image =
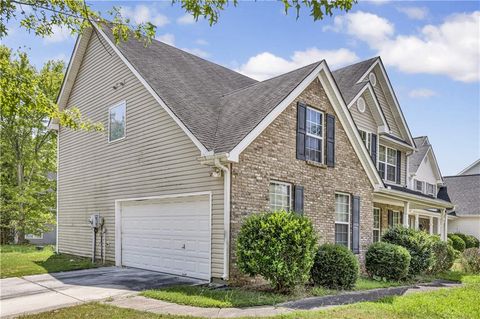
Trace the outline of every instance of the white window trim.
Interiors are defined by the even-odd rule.
[[[325,155],[325,146],[324,142],[325,130],[325,124],[326,122],[325,117],[325,113],[322,111],[309,106],[306,107],[307,111],[309,109],[313,111],[321,114],[322,135],[322,136],[315,135],[310,133],[308,133],[307,125],[305,126],[306,136],[308,136],[314,138],[318,140],[321,140],[321,150],[320,148],[321,153],[320,162],[317,163],[324,164],[325,160],[324,161]],[[307,124],[307,113],[305,116],[305,121]]]
[[[335,197],[335,224],[336,224],[348,225],[347,232],[348,249],[351,249],[351,202],[351,195],[348,193],[339,192],[335,192],[335,196],[336,195],[341,195],[348,196],[348,221],[346,222],[337,221],[336,218],[336,196]]]
[[[425,182],[415,179],[414,182],[414,190],[424,193],[425,187]],[[420,191],[417,187],[417,183],[421,183],[421,186],[422,184]]]
[[[276,180],[271,180],[269,183],[269,188],[271,184],[276,184],[283,185],[287,186],[288,191],[289,203],[289,209],[285,210],[288,211],[292,211],[292,199],[293,201],[292,194],[292,184],[290,183],[280,181]],[[269,209],[272,210],[270,199],[270,190],[269,193]]]
[[[124,100],[108,108],[108,143],[114,143],[122,140],[126,138],[127,132],[127,105],[126,100]],[[116,139],[112,141],[110,138],[110,114],[111,110],[122,105],[125,105],[125,128],[124,130],[125,132],[123,137]]]
[[[436,196],[436,185],[434,184],[430,184],[432,183],[425,182],[425,193],[428,195]],[[431,185],[432,187],[432,192],[431,194],[428,190],[428,185]]]
[[[372,152],[371,147],[371,141],[372,135],[373,133],[367,130],[361,129],[359,128],[360,137],[362,137],[362,133],[363,131],[366,135],[366,143],[365,145],[370,155],[371,155]],[[362,140],[363,142],[363,137]]]
[[[392,210],[392,221],[393,227],[395,227],[399,225],[402,225],[402,220],[401,216],[400,211]],[[397,215],[398,213],[398,222],[399,223],[395,224],[395,215]]]
[[[385,165],[384,177],[384,181],[395,183],[397,183],[397,169],[398,163],[397,158],[399,150],[383,145],[379,145],[378,158],[378,166],[381,162]],[[387,159],[388,157],[388,149],[396,151],[395,152],[395,165],[389,164]],[[387,179],[388,174],[387,173],[387,166],[395,167],[394,173],[395,173],[394,181],[390,180]],[[381,160],[380,155],[380,150],[381,146],[385,148],[385,162]],[[379,166],[378,167],[379,170]]]
[[[373,227],[372,226],[373,230],[374,231],[378,231],[379,235],[379,240],[380,242],[381,232],[381,209],[377,207],[375,207],[374,206],[373,211],[375,215],[375,211],[378,211],[379,219],[378,228],[375,227],[375,217],[372,219],[374,220]],[[373,236],[373,231],[372,233]]]

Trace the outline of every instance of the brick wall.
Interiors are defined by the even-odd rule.
[[[382,235],[387,231],[389,227],[388,222],[388,210],[403,212],[404,208],[400,206],[388,205],[387,204],[373,203],[374,208],[375,207],[380,208],[381,224],[381,233]],[[403,219],[402,218],[401,223],[403,223]]]
[[[319,82],[315,80],[300,96],[279,115],[271,125],[244,150],[240,156],[239,163],[232,165],[231,234],[231,278],[238,278],[238,273],[235,266],[235,256],[236,238],[244,218],[250,214],[268,210],[269,206],[269,184],[271,180],[276,180],[304,186],[304,214],[312,220],[319,235],[321,243],[334,241],[335,205],[335,192],[344,192],[361,197],[361,222],[360,226],[361,242],[361,252],[364,253],[366,248],[372,241],[373,212],[372,195],[373,188],[344,130],[336,116],[335,139],[335,146],[336,156],[334,168],[314,165],[296,159],[296,131],[297,101],[302,101],[313,107],[330,114],[336,115],[324,91]]]

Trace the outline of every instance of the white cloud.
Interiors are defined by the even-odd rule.
[[[169,23],[170,21],[167,16],[160,13],[155,7],[151,7],[144,5],[138,5],[133,8],[126,6],[121,8],[120,11],[123,16],[130,19],[137,24],[145,23],[150,22],[156,26],[161,27]]]
[[[195,42],[196,44],[204,46],[209,44],[206,40],[202,39],[197,39]]]
[[[368,43],[373,46],[377,43],[384,41],[394,34],[394,25],[386,19],[371,13],[360,11],[354,13],[335,17],[333,26],[325,26],[322,31],[344,32]]]
[[[193,24],[196,22],[194,18],[191,14],[186,14],[180,17],[176,20],[178,24],[182,25],[186,25]]]
[[[386,64],[397,67],[400,71],[408,73],[420,73],[446,75],[455,80],[466,82],[480,81],[480,50],[480,35],[478,24],[480,17],[480,11],[458,14],[447,17],[441,25],[426,25],[413,35],[394,35],[394,25],[386,19],[370,13],[358,12],[336,17],[333,25],[323,29],[350,34],[355,38],[365,42],[380,55]]]
[[[403,13],[409,18],[415,20],[422,20],[426,18],[428,14],[428,9],[425,7],[398,7],[397,10],[402,13]]]
[[[409,97],[414,98],[428,98],[436,95],[438,94],[434,91],[429,89],[422,88],[418,88],[420,89],[416,89],[412,90],[408,93]]]
[[[73,37],[69,29],[65,27],[60,27],[56,25],[52,25],[52,31],[53,33],[49,36],[45,37],[44,40],[47,43],[57,43],[72,39],[73,39]]]
[[[359,59],[355,53],[347,49],[342,48],[337,50],[322,50],[315,48],[311,48],[304,51],[295,51],[289,60],[275,55],[269,52],[263,52],[252,57],[244,64],[237,68],[237,71],[258,80],[264,80],[290,71],[320,60],[325,59],[330,67],[337,67],[358,61]]]
[[[175,44],[175,37],[173,34],[169,33],[165,33],[165,34],[160,35],[155,38],[157,40],[163,42],[172,46],[176,45]]]
[[[67,65],[69,61],[69,57],[64,53],[60,53],[58,54],[51,59],[54,60],[61,60],[65,62]]]
[[[210,56],[211,55],[207,52],[198,48],[182,48],[180,49],[190,53],[200,57],[202,58],[206,58]]]

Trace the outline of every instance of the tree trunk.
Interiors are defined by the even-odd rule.
[[[19,214],[17,224],[15,231],[15,239],[14,239],[16,244],[24,244],[28,242],[25,238],[25,232],[24,228],[25,224],[25,219],[24,206],[21,201],[18,206],[18,210]],[[17,167],[17,183],[19,191],[23,193],[24,173],[24,168],[19,158],[18,160]]]

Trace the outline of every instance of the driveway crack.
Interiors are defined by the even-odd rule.
[[[29,280],[24,277],[20,277],[24,280],[37,285],[53,292],[58,293],[67,297],[72,298],[82,303],[85,303],[85,301],[81,299],[75,297],[62,292],[41,284],[40,283]]]

